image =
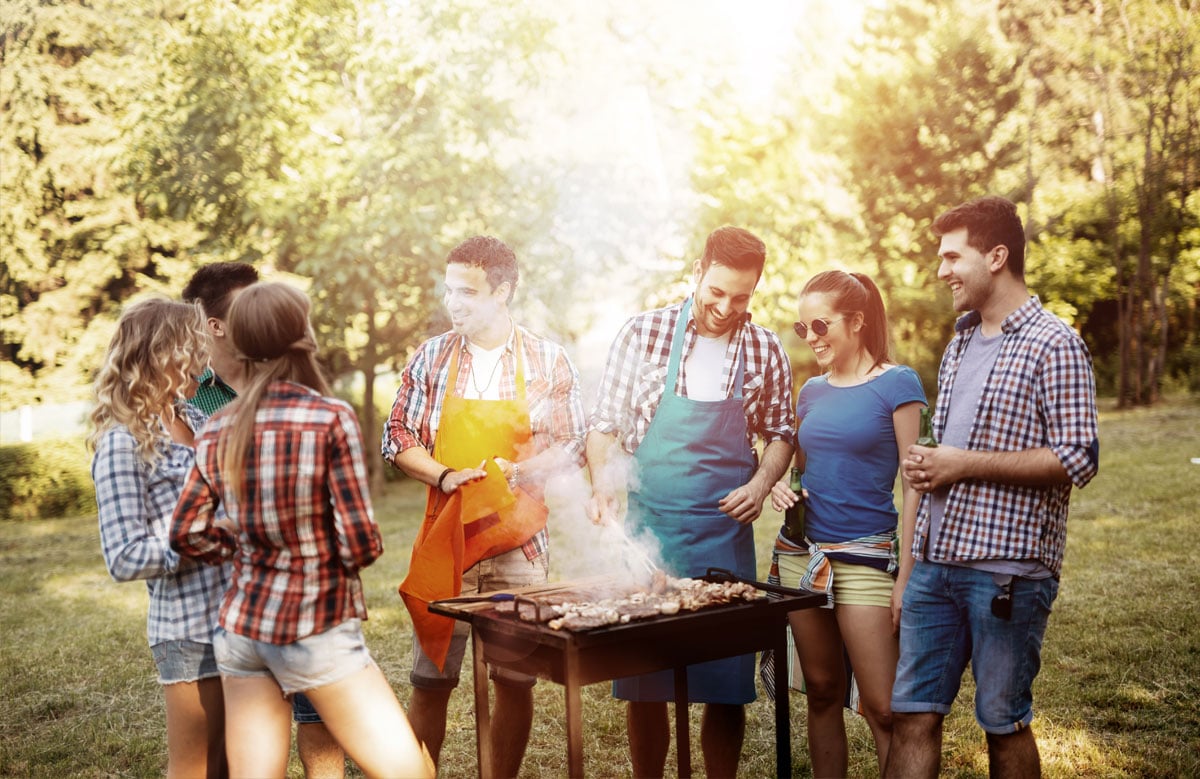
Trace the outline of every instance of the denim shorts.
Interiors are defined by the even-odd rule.
[[[548,581],[548,551],[530,561],[521,547],[491,558],[483,560],[463,573],[462,596],[466,596],[539,584]],[[443,669],[439,671],[436,665],[422,650],[414,635],[413,644],[413,666],[410,679],[414,687],[433,689],[452,689],[458,685],[461,668],[470,631],[469,625],[456,619],[450,646]],[[532,687],[536,681],[535,677],[498,668],[491,668],[490,677],[512,686]]]
[[[214,645],[218,666],[223,677],[273,677],[285,695],[321,687],[341,680],[371,665],[373,661],[364,642],[360,619],[350,619],[325,632],[310,635],[292,643],[279,645],[256,640],[217,628],[214,634]]]
[[[962,675],[969,661],[976,684],[975,715],[984,732],[999,735],[1016,733],[1032,721],[1032,684],[1040,668],[1040,652],[1051,609],[1059,588],[1055,578],[1035,579],[1011,577],[1011,617],[1007,620],[992,614],[992,600],[1004,590],[993,573],[972,568],[917,561],[904,592],[900,632],[900,655],[891,705],[895,713],[948,713],[960,687]]]
[[[311,724],[323,722],[319,714],[309,698],[301,692],[296,692],[292,698],[293,722],[300,724]]]
[[[195,682],[203,679],[218,677],[219,671],[212,644],[196,642],[188,640],[172,640],[153,645],[151,649],[158,673],[158,682],[163,685]]]

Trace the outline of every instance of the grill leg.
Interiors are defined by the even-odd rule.
[[[674,669],[675,679],[675,702],[674,706],[675,714],[676,738],[679,773],[681,779],[691,778],[690,739],[690,731],[688,715],[688,695],[687,666],[678,666]]]
[[[487,668],[484,658],[484,644],[478,630],[472,630],[473,644],[473,669],[476,722],[478,774],[481,779],[490,779],[495,775],[492,763],[492,749],[490,733],[490,711]]]
[[[568,648],[565,655],[565,677],[564,681],[568,754],[568,771],[571,778],[584,777],[581,692],[579,680],[578,657],[574,649]]]
[[[789,693],[791,680],[788,671],[788,663],[789,659],[787,641],[788,621],[785,615],[774,647],[775,665],[775,713],[777,777],[788,777],[792,776],[791,754]]]

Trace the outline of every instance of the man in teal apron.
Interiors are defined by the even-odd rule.
[[[794,449],[791,365],[776,334],[750,323],[747,309],[763,268],[766,248],[758,238],[743,229],[725,226],[709,235],[703,257],[693,263],[694,291],[683,303],[635,316],[623,326],[610,352],[586,440],[593,490],[592,517],[595,522],[622,522],[621,505],[627,500],[624,522],[631,537],[652,537],[667,573],[679,577],[699,577],[711,566],[729,569],[743,577],[757,577],[752,527],[771,488],[784,472]],[[688,701],[706,704],[700,734],[708,777],[735,776],[744,734],[744,705],[755,700],[753,654],[688,667]],[[614,696],[629,701],[627,722],[634,776],[662,776],[670,738],[666,702],[674,699],[673,673],[669,671],[615,681]],[[759,439],[765,443],[760,462],[753,448]]]

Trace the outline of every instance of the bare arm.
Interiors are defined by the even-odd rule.
[[[908,456],[903,462],[904,475],[918,492],[925,492],[968,479],[974,479],[1021,486],[1050,486],[1070,483],[1069,475],[1059,459],[1050,448],[1046,447],[1010,452],[966,450],[948,446],[932,448],[913,445],[908,448]]]
[[[619,446],[616,436],[592,430],[586,436],[586,457],[593,494],[588,507],[589,518],[596,524],[621,524],[624,516],[624,507],[627,501],[631,468],[631,458]]]
[[[393,459],[393,465],[411,477],[435,488],[447,467],[433,458],[424,448],[418,446],[409,448],[397,453]],[[441,481],[441,490],[448,494],[453,492],[464,483],[485,478],[486,474],[482,461],[476,469],[451,470]]]
[[[899,546],[899,565],[896,584],[892,596],[892,606],[893,630],[898,632],[901,610],[902,596],[914,564],[912,548],[920,494],[913,486],[902,470],[901,475],[902,488],[901,535]],[[893,411],[893,423],[900,459],[912,447],[919,433],[921,403],[908,403]]]

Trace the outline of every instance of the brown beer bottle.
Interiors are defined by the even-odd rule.
[[[915,444],[927,447],[938,447],[938,442],[933,433],[932,422],[932,411],[928,406],[921,409],[919,434]]]
[[[802,469],[798,467],[791,467],[789,488],[796,494],[798,499],[795,504],[785,510],[785,518],[782,532],[785,538],[797,545],[806,546],[805,535],[805,506],[802,491]]]

